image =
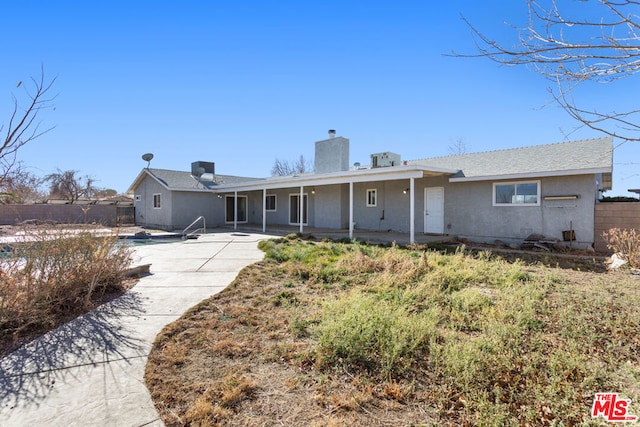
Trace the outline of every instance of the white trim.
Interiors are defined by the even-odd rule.
[[[538,172],[522,173],[499,175],[494,175],[470,177],[453,177],[449,178],[449,182],[462,182],[485,181],[510,180],[525,179],[560,176],[579,175],[602,173],[612,173],[612,168],[605,168],[579,169],[570,170],[554,171]]]
[[[274,194],[265,194],[265,204],[264,206],[265,212],[277,212],[277,194],[273,193]],[[270,198],[268,197],[273,197],[274,199],[274,209],[267,209],[266,204],[266,199]]]
[[[415,244],[415,186],[415,179],[410,177],[410,184],[409,188],[410,194],[410,216],[409,214],[410,220],[410,244]]]
[[[366,207],[377,207],[377,203],[378,197],[377,188],[368,188],[370,189],[366,189],[366,197],[365,201]],[[373,194],[373,203],[370,203],[370,195]]]
[[[303,225],[308,225],[309,215],[309,200],[308,193],[303,193],[303,198],[301,201],[300,197],[301,193],[298,192],[294,193],[289,193],[289,203],[287,215],[287,220],[289,225],[300,225],[300,222],[304,219],[304,215],[302,212],[301,206],[303,206],[303,200],[305,196],[307,200],[307,211],[306,209],[307,217],[307,222],[303,222]],[[298,202],[299,216],[301,221],[299,222],[291,222],[291,196],[295,196],[299,198]]]
[[[541,206],[541,180],[524,180],[522,181],[508,181],[492,182],[492,206],[497,207],[521,207],[523,206],[530,207]],[[537,203],[496,203],[496,186],[501,185],[513,185],[515,186],[519,184],[530,184],[535,183],[537,186]]]
[[[354,189],[353,182],[349,182],[349,239],[353,239],[354,227],[354,205],[353,201],[354,199],[354,194]]]
[[[161,209],[162,205],[162,200],[161,193],[153,193],[152,197],[153,209]],[[156,206],[156,196],[158,196],[158,206]]]
[[[266,206],[267,190],[263,189],[262,193],[263,197],[262,204],[262,217],[263,223],[262,232],[266,234],[266,211],[267,213]]]

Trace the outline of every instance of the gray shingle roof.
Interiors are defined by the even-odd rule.
[[[167,187],[171,189],[212,189],[222,184],[235,184],[258,180],[260,178],[243,177],[227,175],[222,175],[216,174],[213,181],[201,179],[199,182],[190,172],[150,168],[147,171]]]
[[[606,170],[611,171],[612,165],[613,142],[611,137],[559,143],[467,154],[423,159],[408,161],[409,164],[446,168],[460,170],[459,177],[476,178],[506,175],[527,175],[578,171],[599,170]]]

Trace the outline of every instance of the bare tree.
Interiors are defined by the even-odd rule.
[[[561,7],[562,0],[526,0],[529,18],[526,27],[514,27],[519,36],[517,45],[511,48],[492,39],[463,18],[475,35],[478,53],[473,55],[454,55],[470,57],[477,56],[487,57],[501,64],[512,65],[525,65],[554,82],[554,88],[548,89],[555,100],[572,117],[590,128],[627,141],[640,141],[640,109],[604,112],[582,106],[576,100],[576,88],[587,81],[607,83],[634,76],[640,71],[640,19],[639,12],[640,0],[583,0],[579,2],[567,2]],[[567,12],[569,5],[577,15]]]
[[[449,144],[448,149],[450,154],[453,155],[459,155],[466,154],[467,152],[467,147],[465,139],[461,137],[458,137],[455,141]]]
[[[16,96],[12,94],[13,109],[7,124],[0,124],[0,146],[0,182],[4,181],[16,163],[16,154],[21,147],[53,129],[53,127],[41,128],[41,122],[38,121],[38,117],[42,110],[53,107],[52,101],[56,97],[49,94],[56,78],[46,81],[45,76],[43,67],[39,79],[32,78],[30,88],[21,81],[17,84],[17,88],[23,88],[29,101],[21,103]]]
[[[78,171],[72,170],[62,171],[58,168],[57,172],[48,175],[43,179],[49,183],[50,196],[69,200],[73,202],[82,198],[89,199],[95,195],[96,189],[93,185],[95,180],[87,175],[83,177],[78,175]]]
[[[3,203],[26,203],[39,201],[45,198],[43,191],[41,191],[42,179],[31,172],[26,168],[22,162],[17,162],[6,175],[0,183],[0,188],[2,191],[0,194],[0,201]]]
[[[283,176],[295,174],[301,174],[308,173],[313,171],[313,161],[306,159],[302,154],[297,160],[291,161],[276,159],[272,168],[271,173],[272,176]]]

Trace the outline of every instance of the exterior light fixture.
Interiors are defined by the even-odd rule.
[[[403,190],[403,194],[407,194],[408,193],[410,189],[408,188],[407,188]]]

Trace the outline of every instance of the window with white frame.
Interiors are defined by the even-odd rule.
[[[274,194],[268,194],[266,195],[265,204],[265,210],[269,212],[275,212],[277,209],[276,199],[276,195]]]
[[[540,181],[528,181],[526,182],[517,182],[495,183],[493,185],[493,206],[536,206],[540,205]]]
[[[161,194],[159,193],[155,193],[157,194],[153,194],[153,207],[154,209],[158,209],[161,208]]]
[[[366,192],[366,206],[369,207],[373,207],[377,206],[377,189],[367,189]]]

